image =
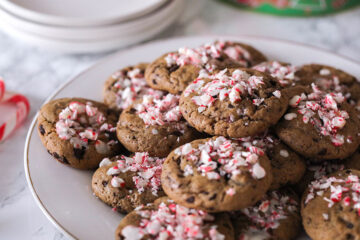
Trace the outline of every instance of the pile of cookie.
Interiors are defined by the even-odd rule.
[[[143,63],[117,71],[105,82],[103,103],[81,98],[66,98],[54,100],[44,105],[38,116],[38,132],[43,143],[50,154],[61,163],[80,169],[98,169],[93,173],[92,186],[95,195],[118,212],[127,214],[116,229],[115,239],[295,239],[303,226],[307,234],[313,239],[360,239],[360,181],[359,123],[360,84],[354,76],[332,67],[316,64],[298,66],[276,61],[268,61],[261,52],[246,44],[227,41],[217,41],[194,48],[181,48],[174,52],[164,54],[149,64]]]

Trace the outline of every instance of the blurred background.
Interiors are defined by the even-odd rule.
[[[29,99],[31,107],[30,115],[24,125],[15,132],[8,140],[0,144],[0,239],[65,239],[61,233],[56,230],[41,212],[34,202],[26,184],[22,162],[23,149],[26,133],[32,118],[48,95],[67,80],[105,56],[119,50],[145,42],[171,37],[215,34],[220,36],[233,35],[251,35],[289,40],[311,45],[332,51],[356,60],[360,62],[360,15],[359,0],[204,0],[150,0],[128,1],[125,9],[121,7],[124,1],[103,1],[101,6],[97,7],[98,1],[82,0],[75,1],[13,0],[0,0],[0,74],[4,79],[8,90],[23,94]],[[69,12],[68,2],[74,5]]]

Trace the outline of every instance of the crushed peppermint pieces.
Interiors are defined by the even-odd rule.
[[[92,102],[86,102],[86,104],[75,101],[69,103],[69,105],[59,113],[59,119],[56,123],[56,132],[60,139],[65,140],[69,140],[75,149],[86,149],[88,145],[89,141],[95,141],[95,148],[97,152],[101,154],[105,154],[109,153],[113,145],[117,144],[117,141],[111,140],[106,143],[98,139],[100,134],[103,133],[107,134],[116,131],[116,128],[110,124],[106,123],[106,118],[103,113],[98,110],[93,104]]]
[[[143,96],[143,99],[141,103],[135,105],[135,109],[137,110],[137,115],[143,120],[146,125],[163,125],[169,122],[177,122],[181,120],[182,116],[179,106],[179,95],[168,94],[160,98],[157,98],[151,95],[147,95]],[[155,134],[157,133],[152,133]]]
[[[113,87],[117,89],[116,94],[116,105],[118,109],[124,109],[128,107],[136,100],[140,98],[145,95],[153,95],[158,98],[164,95],[162,91],[155,90],[149,87],[146,83],[144,75],[140,68],[135,68],[128,71],[119,71],[113,74],[112,77],[117,82],[114,82]]]
[[[137,174],[132,178],[133,182],[139,193],[143,193],[146,189],[150,189],[153,195],[157,196],[157,193],[161,187],[161,183],[160,179],[162,168],[162,164],[165,159],[161,158],[153,157],[149,157],[148,153],[144,152],[143,153],[137,152],[133,157],[129,157],[123,156],[118,160],[116,165],[108,169],[107,174],[113,176],[111,183],[112,186],[117,188],[120,187],[125,187],[125,181],[118,176],[118,174],[127,172],[131,171]],[[105,166],[111,163],[108,159],[104,159],[100,164],[101,166]]]
[[[297,113],[302,115],[302,119],[305,124],[311,123],[322,135],[330,137],[332,143],[336,146],[340,146],[344,144],[345,140],[343,135],[338,134],[338,131],[344,127],[349,116],[348,112],[343,110],[339,109],[339,105],[345,101],[345,97],[340,93],[328,93],[322,92],[315,84],[311,84],[313,92],[309,94],[301,94],[301,96],[295,96],[291,99],[289,103],[291,107],[297,107]],[[295,118],[296,113],[288,113],[283,117],[287,120],[291,120]],[[317,115],[319,119],[315,117]]]
[[[226,237],[218,231],[216,225],[211,225],[211,222],[215,220],[214,216],[200,210],[190,209],[174,203],[164,204],[166,203],[162,203],[154,210],[138,209],[136,213],[141,216],[140,222],[137,226],[129,225],[124,228],[121,233],[125,240],[141,239],[145,236],[151,236],[151,239],[194,239],[217,240],[222,240]]]
[[[218,41],[214,43],[201,45],[200,47],[194,48],[189,48],[185,47],[178,49],[178,51],[173,53],[169,53],[165,58],[168,67],[175,66],[194,65],[207,70],[205,71],[211,72],[219,67],[210,62],[214,59],[219,59],[225,55],[233,60],[238,64],[244,67],[249,67],[249,63],[251,59],[250,53],[245,49],[239,45],[228,41],[226,42]]]
[[[258,71],[259,71],[270,74],[273,77],[277,79],[281,86],[288,86],[292,81],[296,81],[298,79],[295,77],[295,73],[298,69],[297,67],[287,64],[283,64],[277,61],[272,61],[268,62],[264,62],[257,65],[253,67],[252,68]]]
[[[230,179],[242,173],[242,171],[249,171],[254,179],[262,179],[266,174],[264,168],[259,163],[259,157],[264,155],[264,151],[257,147],[250,145],[246,148],[235,142],[223,137],[218,137],[215,139],[209,139],[204,143],[195,148],[194,149],[190,143],[183,145],[175,150],[175,154],[185,157],[195,163],[196,168],[186,167],[184,169],[184,176],[193,175],[193,171],[196,169],[202,176],[206,176],[208,179],[217,180],[224,176],[228,176]],[[241,170],[241,168],[245,168],[247,170]]]
[[[316,197],[322,197],[322,199],[328,203],[329,208],[333,207],[337,203],[347,206],[352,205],[355,210],[357,210],[358,215],[360,216],[360,185],[359,176],[351,174],[344,179],[334,176],[328,177],[324,176],[318,179],[313,181],[309,186],[309,190],[304,203],[306,205]],[[329,191],[329,196],[324,194],[326,190]]]
[[[263,77],[259,76],[251,75],[244,71],[237,69],[230,74],[228,70],[225,69],[217,73],[205,76],[205,79],[209,79],[212,81],[205,83],[204,78],[199,77],[194,81],[185,89],[184,94],[185,97],[194,92],[196,95],[192,97],[192,101],[198,106],[198,112],[202,112],[214,104],[215,100],[223,101],[227,99],[233,104],[239,103],[244,98],[251,96],[253,99],[253,104],[257,106],[261,105],[263,103],[264,99],[259,98],[256,93],[263,84],[264,86]],[[275,91],[275,97],[281,97],[281,93]]]
[[[254,206],[246,208],[240,211],[244,214],[249,218],[251,223],[249,229],[242,235],[246,236],[253,235],[254,230],[266,233],[271,229],[277,229],[280,225],[280,221],[286,219],[289,213],[292,213],[298,211],[298,202],[294,199],[287,195],[281,193],[277,191],[272,191],[266,195],[263,199]]]

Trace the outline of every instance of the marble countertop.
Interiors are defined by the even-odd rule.
[[[61,240],[66,239],[45,217],[33,199],[27,186],[23,165],[23,151],[26,133],[32,118],[45,99],[51,92],[65,81],[97,61],[109,53],[86,55],[64,55],[52,53],[37,49],[15,40],[0,32],[0,75],[4,77],[8,90],[22,93],[28,97],[32,108],[30,116],[24,125],[6,141],[0,144],[0,239],[30,239],[34,240],[47,239]],[[252,35],[265,36],[290,40],[304,43],[327,49],[360,61],[360,28],[355,26],[360,26],[360,8],[334,15],[318,18],[288,18],[257,14],[233,8],[215,1],[201,0],[205,4],[198,9],[188,5],[183,16],[169,29],[155,39],[186,35],[190,36],[199,34]]]

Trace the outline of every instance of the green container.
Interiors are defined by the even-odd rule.
[[[351,8],[360,5],[360,0],[219,0],[221,1],[230,3],[239,7],[255,11],[260,12],[278,15],[291,16],[302,16],[317,15],[334,13],[343,10]]]

